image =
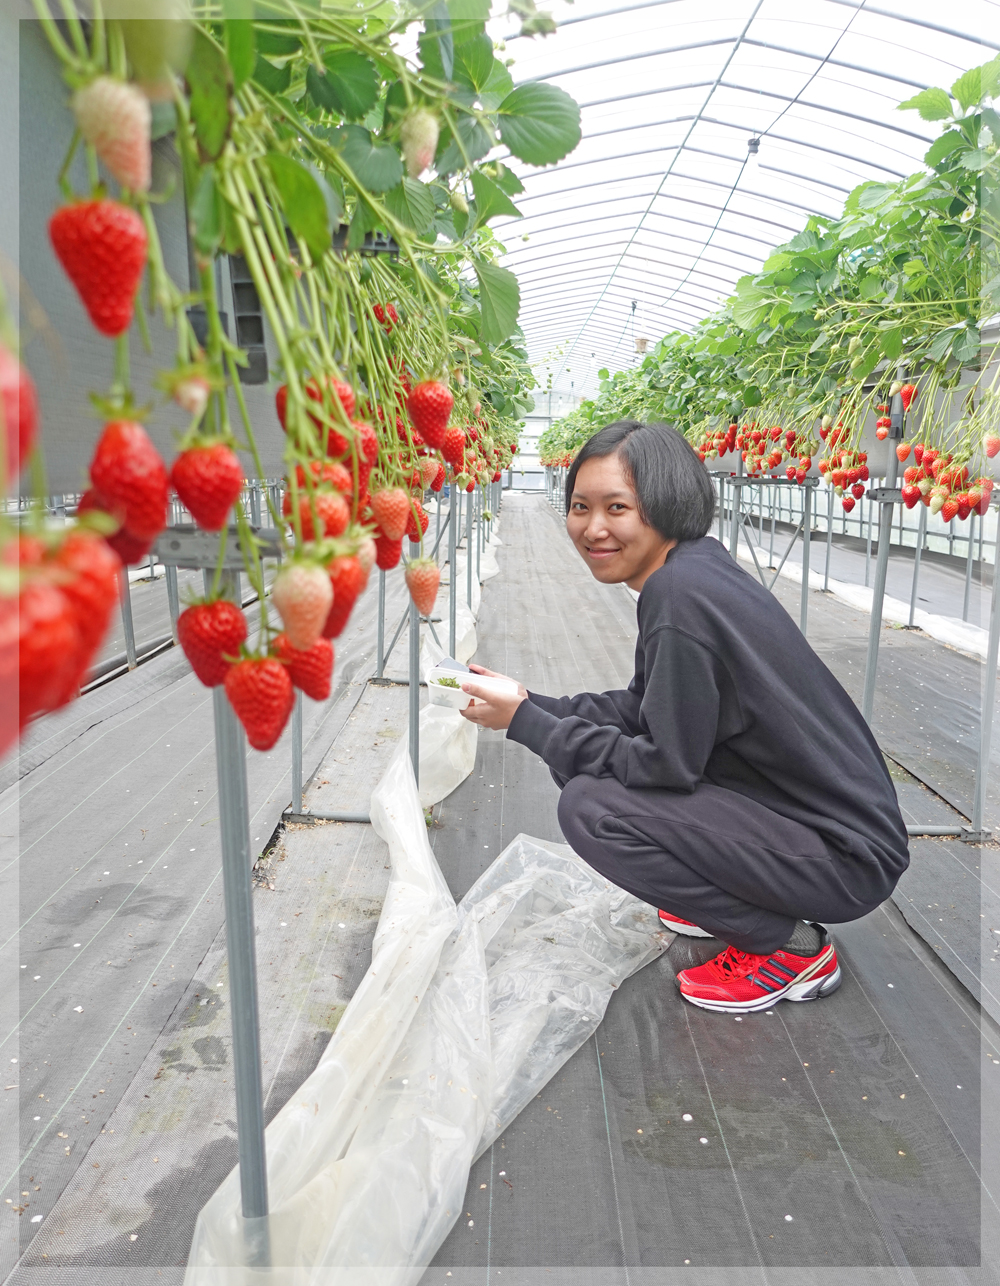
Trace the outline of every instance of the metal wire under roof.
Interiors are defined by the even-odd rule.
[[[598,368],[626,368],[637,360],[633,338],[654,342],[670,330],[689,330],[733,292],[736,281],[803,226],[810,213],[836,216],[848,191],[869,178],[891,182],[919,168],[938,127],[896,106],[925,85],[949,85],[964,71],[989,59],[1000,46],[1000,4],[995,0],[952,0],[943,25],[941,6],[928,0],[898,0],[895,9],[854,0],[652,0],[610,9],[595,0],[576,0],[553,37],[513,43],[518,81],[543,80],[561,86],[582,104],[583,139],[562,164],[538,170],[513,162],[526,190],[516,201],[525,217],[493,224],[522,286],[521,322],[540,383],[551,372],[554,391],[583,397],[596,392]]]

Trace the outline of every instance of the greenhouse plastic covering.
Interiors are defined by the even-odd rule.
[[[549,39],[512,39],[510,19],[493,20],[494,37],[506,36],[517,83],[541,79],[566,90],[582,105],[582,142],[562,163],[538,171],[511,161],[526,189],[514,199],[524,218],[494,224],[522,290],[521,318],[531,361],[553,375],[553,391],[587,396],[596,390],[598,367],[623,368],[637,360],[634,341],[646,337],[651,346],[670,330],[688,330],[729,296],[740,276],[757,270],[772,248],[795,236],[811,214],[837,215],[849,191],[865,180],[894,181],[917,170],[938,129],[897,105],[927,85],[949,85],[966,69],[985,61],[1000,47],[1000,10],[992,0],[959,0],[946,6],[921,0],[869,4],[861,0],[648,0],[616,5],[600,0],[556,6],[559,32]],[[750,138],[761,140],[755,158],[747,147]]]
[[[470,1166],[596,1029],[616,987],[664,950],[673,936],[661,931],[654,909],[607,883],[565,847],[517,836],[456,906],[432,852],[405,745],[401,746],[372,797],[372,822],[390,850],[392,875],[373,945],[372,963],[315,1070],[266,1130],[270,1217],[246,1222],[240,1214],[239,1174],[234,1170],[199,1215],[185,1279],[186,1286],[230,1286],[250,1280],[282,1286],[414,1286],[461,1213]]]

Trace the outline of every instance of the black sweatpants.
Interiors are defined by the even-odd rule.
[[[557,814],[564,837],[578,855],[610,881],[648,903],[694,923],[741,950],[768,955],[790,939],[796,919],[838,923],[854,920],[872,911],[890,896],[899,875],[872,862],[837,853],[812,829],[780,815],[745,796],[704,781],[690,794],[658,789],[636,790],[627,788],[615,778],[580,775],[568,780],[552,773],[562,790]]]

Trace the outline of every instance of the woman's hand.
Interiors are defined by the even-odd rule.
[[[475,684],[474,679],[462,683],[462,690],[475,698],[474,702],[464,710],[460,712],[465,718],[481,727],[504,731],[509,725],[519,705],[528,697],[527,690],[519,682],[517,695],[500,695],[487,691]],[[477,665],[469,665],[472,673],[492,677],[509,679],[509,676],[499,674]]]

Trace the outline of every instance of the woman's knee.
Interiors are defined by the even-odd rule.
[[[608,811],[602,798],[601,779],[582,774],[567,780],[559,797],[557,812],[560,828],[567,841],[575,848],[580,841],[593,840],[598,822]]]

